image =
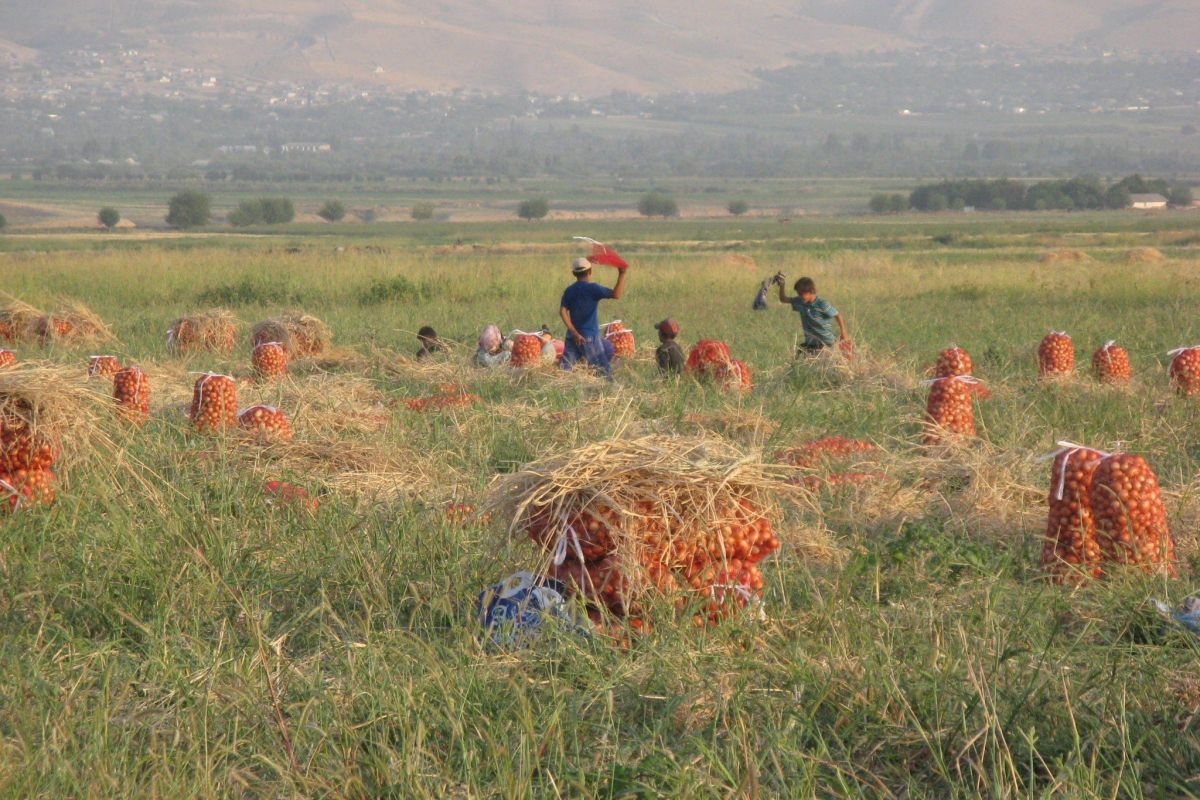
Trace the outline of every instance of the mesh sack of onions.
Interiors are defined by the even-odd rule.
[[[1165,570],[1172,573],[1174,562],[1174,543],[1169,530],[1156,476],[1144,459],[1135,455],[1119,453],[1104,457],[1095,470],[1089,490],[1089,500],[1095,520],[1096,536],[1103,560],[1110,563],[1136,565],[1147,571]]]
[[[235,380],[231,376],[214,373],[204,373],[195,382],[189,415],[196,431],[215,432],[235,425],[237,421],[237,393]]]
[[[149,402],[150,392],[149,380],[143,370],[136,366],[129,366],[120,370],[113,376],[114,392],[114,399],[118,407],[119,414],[130,421],[140,424],[148,418],[150,410]]]
[[[1127,351],[1113,341],[1109,341],[1096,350],[1092,357],[1092,365],[1093,373],[1097,380],[1106,384],[1126,384],[1130,382],[1132,373],[1130,361]]]
[[[936,378],[929,382],[929,392],[927,400],[923,441],[927,444],[935,444],[941,442],[947,434],[974,436],[975,430],[972,400],[974,379],[966,375],[944,378]]]
[[[1106,453],[1067,442],[1060,442],[1061,449],[1055,453],[1051,464],[1047,527],[1041,555],[1041,568],[1058,583],[1070,583],[1100,576],[1102,555],[1096,536],[1095,519],[1091,509],[1090,492],[1093,477]]]
[[[287,354],[282,344],[278,342],[271,341],[254,345],[252,353],[252,367],[257,376],[263,379],[276,379],[285,375],[287,367]]]
[[[696,438],[649,436],[630,440],[613,440],[591,444],[526,465],[518,472],[498,478],[491,488],[488,507],[511,517],[510,532],[523,532],[539,545],[549,573],[560,578],[591,603],[618,617],[643,618],[656,597],[675,609],[687,609],[702,623],[717,620],[735,609],[756,603],[763,582],[757,564],[780,546],[773,525],[780,497],[801,497],[782,477],[791,471],[765,465],[713,436]]]
[[[1172,385],[1179,394],[1186,396],[1200,395],[1200,345],[1173,350],[1168,355],[1172,356],[1169,368],[1169,376]]]
[[[933,377],[952,377],[972,374],[973,365],[970,357],[966,350],[956,345],[952,345],[939,353],[933,369]]]
[[[35,334],[34,328],[38,320],[44,316],[42,311],[22,301],[9,297],[0,306],[0,337],[7,341],[21,341]]]
[[[89,357],[88,374],[89,378],[103,377],[113,377],[121,368],[118,357],[110,355],[94,355]]]
[[[749,367],[742,360],[732,359],[726,364],[720,365],[713,370],[713,379],[725,388],[738,391],[749,391],[753,385]]]
[[[0,472],[0,500],[3,510],[11,513],[27,506],[51,504],[55,498],[55,477],[51,469],[34,469],[9,472]]]
[[[241,430],[261,440],[286,442],[292,440],[293,434],[290,425],[284,412],[277,408],[264,405],[254,405],[238,413],[237,418],[238,425]]]
[[[15,365],[17,360],[14,352],[7,349],[0,349],[0,368],[6,368]]]
[[[728,346],[723,341],[702,339],[696,342],[689,351],[685,366],[686,371],[702,375],[711,375],[718,367],[724,367],[732,360]]]
[[[541,356],[543,341],[538,335],[529,333],[519,332],[513,337],[510,365],[519,368],[529,368],[539,366],[541,362]]]
[[[1073,344],[1069,335],[1060,331],[1052,331],[1041,340],[1038,349],[1038,368],[1040,377],[1060,377],[1068,375],[1074,371],[1075,355]]]
[[[810,440],[797,447],[790,447],[779,450],[773,455],[776,461],[798,467],[814,467],[825,461],[831,461],[849,458],[859,454],[875,451],[879,448],[869,441],[839,436],[828,436]]]
[[[602,331],[604,337],[610,341],[613,346],[614,356],[622,358],[632,358],[636,352],[634,336],[631,330],[618,320],[604,324]]]

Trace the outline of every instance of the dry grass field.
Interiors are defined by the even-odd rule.
[[[1188,216],[1172,228],[1072,231],[1029,221],[975,226],[940,239],[868,222],[786,234],[644,222],[600,233],[633,262],[626,297],[600,308],[633,328],[638,349],[609,382],[581,373],[476,369],[469,363],[480,328],[553,328],[573,246],[540,226],[507,225],[463,232],[476,246],[400,234],[364,242],[305,234],[128,241],[50,237],[0,255],[0,284],[10,296],[45,312],[81,301],[111,328],[111,342],[17,340],[17,365],[0,372],[0,400],[30,392],[46,406],[45,432],[63,435],[54,504],[19,508],[0,527],[0,795],[16,797],[232,796],[473,797],[1179,797],[1200,794],[1198,642],[1153,610],[1154,597],[1176,605],[1196,587],[1200,405],[1170,390],[1167,350],[1200,342],[1196,304],[1200,243]],[[779,550],[762,561],[762,610],[701,627],[669,603],[648,603],[644,632],[613,622],[590,637],[552,629],[523,649],[486,646],[473,613],[476,593],[507,574],[544,565],[547,557],[501,515],[450,520],[447,503],[485,504],[495,483],[529,463],[612,441],[708,437],[767,470],[779,451],[827,435],[874,443],[845,463],[795,468],[800,483],[772,496]],[[1053,585],[1039,571],[1052,453],[1061,439],[1142,455],[1157,473],[1180,564],[1173,579],[1120,568],[1078,587]],[[855,358],[793,361],[798,322],[789,309],[749,310],[758,281],[776,271],[811,277],[848,320]],[[936,448],[921,445],[926,370],[952,341],[966,349],[992,395],[973,404],[978,436]],[[238,406],[275,405],[287,414],[295,438],[285,443],[194,431],[186,415],[198,370],[237,377]],[[668,315],[680,322],[682,344],[721,338],[753,371],[748,393],[655,375],[653,323]],[[282,381],[259,383],[250,372],[250,326],[292,308],[320,317],[333,333],[326,353],[292,361]],[[138,428],[114,417],[109,378],[87,379],[88,356],[105,352],[142,367],[150,386],[150,419]],[[239,321],[233,352],[175,354],[165,332],[182,314],[224,307]],[[1035,348],[1049,329],[1069,331],[1077,353],[1075,376],[1039,382]],[[1129,350],[1134,377],[1128,387],[1101,386],[1087,372],[1093,350],[1112,338]],[[445,358],[417,363],[415,330],[430,323],[452,344]],[[319,503],[315,510],[263,491],[268,480],[303,486]],[[451,384],[475,401],[413,409]],[[858,483],[821,480],[831,470],[868,474]]]

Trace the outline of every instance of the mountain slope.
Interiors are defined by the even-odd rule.
[[[141,0],[44,0],[33,6],[25,0],[0,0],[0,32],[18,47],[46,50],[117,42],[137,47],[163,66],[186,66],[248,78],[341,80],[428,89],[462,87],[595,94],[618,89],[642,92],[727,90],[752,83],[754,69],[784,66],[796,53],[843,52],[899,48],[949,38],[1022,44],[1102,43],[1128,48],[1192,48],[1200,38],[1200,3],[1192,0],[757,0],[735,3],[724,0],[611,0],[442,0],[433,4],[399,0]]]

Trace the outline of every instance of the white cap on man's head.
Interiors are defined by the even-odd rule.
[[[572,273],[577,275],[591,271],[592,266],[586,257],[577,257],[572,262]]]

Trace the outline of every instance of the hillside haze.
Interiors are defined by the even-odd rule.
[[[1194,49],[1200,38],[1200,4],[1192,0],[836,0],[728,2],[724,0],[648,0],[596,3],[592,0],[447,0],[434,4],[387,0],[212,0],[203,3],[180,0],[49,0],[34,5],[18,0],[0,1],[0,53],[18,59],[43,58],[61,50],[119,44],[139,49],[155,66],[192,68],[247,79],[348,82],[402,89],[466,88],[592,94],[621,90],[651,93],[667,91],[722,91],[753,84],[755,69],[784,67],[799,54],[895,49],[950,40],[1038,46],[1087,45],[1146,51]]]

